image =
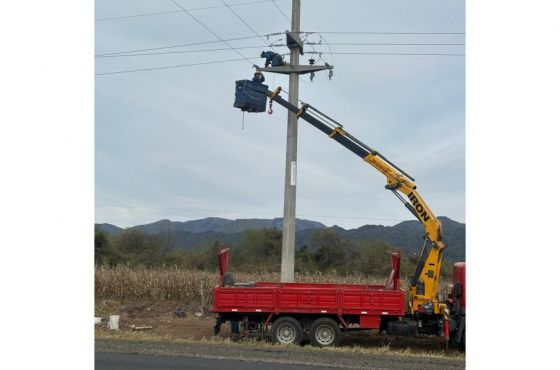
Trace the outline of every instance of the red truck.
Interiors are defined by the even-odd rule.
[[[414,178],[396,165],[378,151],[370,147],[352,135],[338,122],[309,104],[294,105],[281,97],[282,88],[271,91],[261,82],[237,81],[236,100],[234,106],[246,111],[262,112],[262,103],[267,97],[296,115],[359,157],[387,178],[385,188],[393,193],[424,227],[425,232],[423,246],[418,256],[416,268],[409,281],[407,298],[399,286],[399,253],[392,255],[392,271],[385,286],[361,285],[284,283],[235,283],[227,270],[228,252],[224,251],[220,256],[221,285],[215,289],[213,312],[219,313],[214,331],[218,331],[223,321],[242,322],[243,334],[259,332],[263,335],[270,330],[273,341],[283,343],[300,343],[304,334],[308,334],[312,343],[319,346],[337,345],[342,330],[363,329],[373,329],[386,330],[388,334],[403,335],[432,334],[445,336],[448,343],[464,347],[466,315],[465,292],[465,262],[455,263],[451,294],[446,297],[438,291],[442,263],[447,245],[441,223],[420,195]],[[253,99],[261,101],[259,106],[253,106]]]
[[[274,343],[291,344],[299,344],[307,334],[312,344],[318,346],[330,346],[337,345],[341,336],[341,330],[372,329],[386,329],[389,322],[398,320],[405,315],[405,294],[399,287],[400,253],[392,253],[392,269],[385,285],[320,284],[304,283],[272,283],[268,282],[246,283],[235,283],[231,273],[227,272],[228,266],[229,248],[219,251],[220,285],[214,289],[214,303],[212,311],[218,315],[214,334],[218,334],[221,323],[229,321],[242,323],[242,335],[257,334],[263,336],[269,332]]]

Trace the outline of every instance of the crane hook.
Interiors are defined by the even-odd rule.
[[[268,113],[269,115],[273,114],[272,106],[273,102],[272,98],[271,100],[270,98]]]

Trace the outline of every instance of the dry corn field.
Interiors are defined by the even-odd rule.
[[[113,267],[100,266],[95,268],[95,298],[129,300],[127,299],[154,301],[166,300],[181,301],[188,305],[210,307],[212,303],[212,289],[220,283],[218,273],[213,271],[185,270],[166,267],[150,268],[121,266]],[[341,276],[334,273],[296,274],[296,282],[323,283],[370,284],[385,284],[385,277],[373,277],[360,274]],[[234,279],[238,282],[272,282],[279,281],[279,273],[234,273]],[[406,281],[401,280],[401,288],[406,289]],[[439,284],[443,287],[447,284]]]

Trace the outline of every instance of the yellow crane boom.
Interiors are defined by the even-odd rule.
[[[280,97],[280,87],[273,91],[267,91],[268,97],[297,115],[357,155],[385,176],[387,180],[385,188],[392,191],[415,216],[423,224],[425,231],[425,242],[418,260],[415,272],[410,282],[409,293],[409,313],[441,314],[447,315],[446,303],[438,301],[437,289],[442,262],[443,252],[445,247],[442,236],[442,226],[440,222],[419,194],[413,178],[390,161],[380,153],[363,143],[344,130],[342,125],[308,104],[302,104],[299,108]]]

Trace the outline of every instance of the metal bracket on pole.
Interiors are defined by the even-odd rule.
[[[285,74],[295,73],[300,75],[323,70],[331,70],[335,67],[326,63],[323,65],[294,65],[286,64],[282,66],[270,67],[255,67],[258,72],[267,72]]]
[[[299,54],[304,55],[304,52],[303,43],[299,36],[295,33],[289,32],[291,31],[286,31],[286,42],[287,46],[290,50],[293,49],[298,49],[299,53]]]

